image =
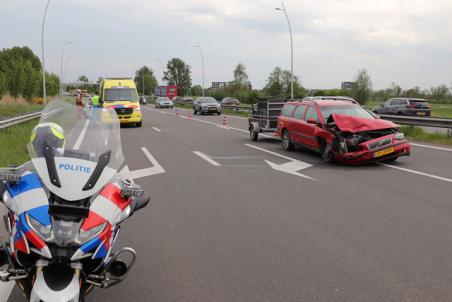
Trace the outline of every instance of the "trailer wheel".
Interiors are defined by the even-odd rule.
[[[253,126],[251,124],[250,126],[250,130],[249,128],[250,133],[250,137],[251,141],[257,141],[258,139],[258,137],[259,133],[255,131]]]

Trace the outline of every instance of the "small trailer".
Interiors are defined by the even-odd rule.
[[[259,133],[268,132],[274,132],[277,128],[278,122],[278,118],[283,107],[286,101],[282,99],[261,99],[255,104],[253,104],[252,108],[251,117],[249,117],[249,128],[250,138],[253,142],[258,140]]]

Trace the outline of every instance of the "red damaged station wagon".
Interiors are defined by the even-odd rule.
[[[292,151],[297,144],[319,152],[325,162],[336,161],[342,163],[357,164],[380,161],[395,161],[399,156],[410,156],[410,146],[403,133],[398,130],[398,126],[392,122],[380,119],[372,113],[359,105],[355,100],[347,97],[307,97],[300,101],[290,101],[285,104],[279,117],[277,129],[274,135],[281,137],[282,146],[285,151]]]

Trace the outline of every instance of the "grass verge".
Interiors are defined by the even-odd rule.
[[[13,117],[19,115],[20,115],[31,112],[38,111],[42,110],[44,106],[43,105],[33,104],[20,105],[14,104],[0,104],[0,119],[4,118]]]
[[[440,132],[430,133],[425,132],[424,130],[418,127],[414,126],[401,126],[400,130],[410,139],[417,141],[432,143],[436,144],[451,145],[452,145],[452,137]]]
[[[13,165],[20,165],[30,160],[26,146],[29,141],[30,135],[34,127],[39,121],[39,119],[35,119],[30,121],[29,121],[9,127],[0,130],[0,167],[7,167]]]

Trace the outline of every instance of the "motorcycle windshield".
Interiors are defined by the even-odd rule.
[[[68,102],[60,100],[52,100],[43,111],[39,123],[33,131],[28,146],[28,150],[34,166],[42,181],[47,188],[61,199],[68,201],[78,201],[90,197],[99,191],[117,172],[124,160],[120,137],[120,124],[116,113],[113,109],[76,106]]]

